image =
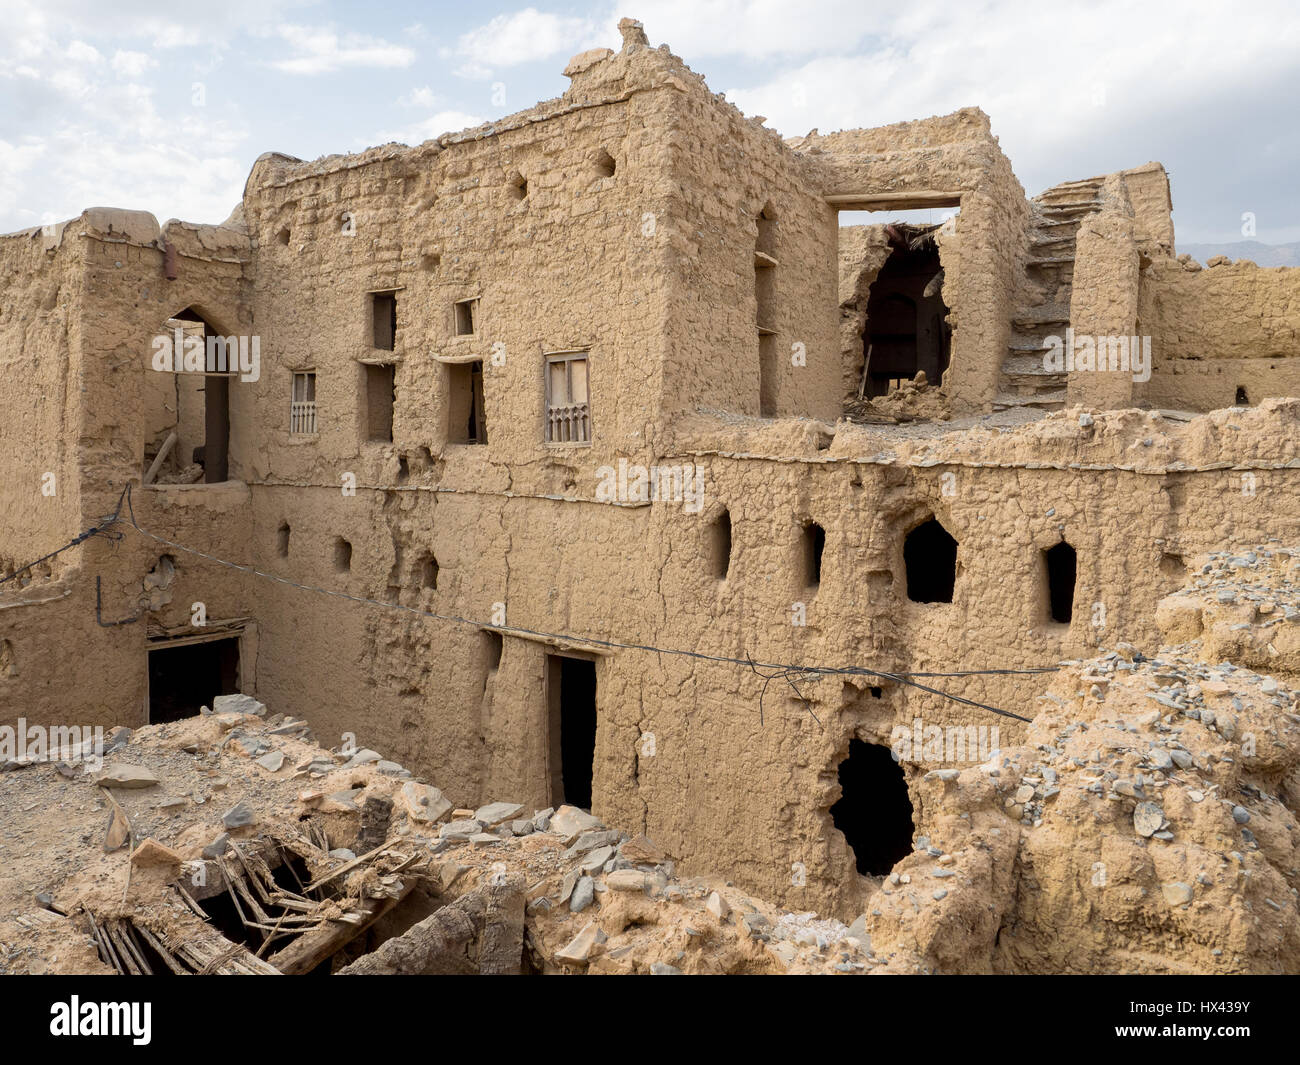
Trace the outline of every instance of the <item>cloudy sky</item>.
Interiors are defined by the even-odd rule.
[[[237,202],[252,161],[266,149],[309,158],[395,140],[411,143],[506,114],[561,93],[568,83],[560,73],[569,55],[600,44],[617,48],[620,15],[641,18],[654,45],[665,42],[747,114],[762,114],[785,135],[882,124],[977,105],[985,110],[1026,191],[1158,159],[1171,170],[1179,242],[1242,240],[1242,215],[1249,211],[1265,244],[1300,240],[1297,176],[1300,172],[1300,16],[1293,0],[1259,0],[1248,6],[1193,0],[1172,4],[1101,0],[1070,5],[1010,0],[913,0],[896,4],[833,0],[642,0],[535,6],[287,0],[0,0],[0,233],[69,217],[92,205],[123,206],[201,222],[221,222]]]

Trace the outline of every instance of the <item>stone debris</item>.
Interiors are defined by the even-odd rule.
[[[96,783],[102,787],[135,789],[152,787],[159,784],[159,779],[155,773],[143,767],[124,764],[112,764],[96,777]]]

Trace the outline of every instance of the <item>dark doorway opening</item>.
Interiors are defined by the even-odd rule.
[[[907,535],[904,545],[904,556],[908,599],[923,603],[952,603],[956,573],[957,541],[932,517]]]
[[[1072,620],[1072,612],[1076,581],[1077,559],[1075,549],[1067,543],[1062,542],[1043,552],[1047,581],[1049,618],[1055,623],[1068,623]]]
[[[201,706],[211,707],[216,695],[239,693],[239,639],[232,637],[174,647],[158,646],[148,651],[150,707],[149,723],[170,722],[198,715]]]
[[[596,710],[596,674],[595,661],[559,655],[548,655],[547,665],[550,718],[551,792],[553,805],[569,804],[585,809],[591,809],[597,719]]]
[[[893,866],[912,851],[913,811],[902,767],[894,758],[889,748],[855,739],[850,741],[848,756],[839,766],[838,774],[843,796],[829,809],[835,826],[845,837],[854,854],[857,871],[864,875],[880,876],[889,873]]]
[[[870,287],[863,339],[867,376],[867,396],[887,395],[891,387],[914,378],[918,371],[924,371],[931,385],[938,385],[949,363],[952,332],[947,322],[948,309],[942,298],[943,272],[936,243],[929,232],[917,234],[905,226],[890,226],[890,240],[894,249]]]

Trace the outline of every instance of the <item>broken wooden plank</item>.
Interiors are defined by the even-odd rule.
[[[395,906],[414,887],[414,881],[407,881],[399,896],[364,900],[343,919],[333,920],[320,929],[305,933],[267,960],[286,976],[309,972],[348,944],[375,921]]]

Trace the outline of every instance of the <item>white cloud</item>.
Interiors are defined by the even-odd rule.
[[[331,28],[293,25],[282,25],[277,28],[277,35],[289,44],[292,54],[286,58],[268,61],[268,65],[287,73],[311,75],[334,72],[344,68],[405,68],[415,61],[415,52],[411,48],[364,35],[351,33],[339,34]]]
[[[431,108],[436,106],[437,97],[427,85],[412,90],[408,93],[402,95],[397,101],[399,106],[410,107]]]
[[[488,77],[493,69],[543,60],[559,54],[569,55],[590,47],[599,39],[600,23],[596,20],[572,16],[563,16],[530,7],[516,13],[497,16],[484,25],[462,35],[458,40],[454,54],[464,61],[457,73],[469,77]]]
[[[147,54],[142,52],[117,50],[114,54],[111,61],[112,69],[118,74],[128,78],[139,78],[147,69],[157,66],[157,61]]]

